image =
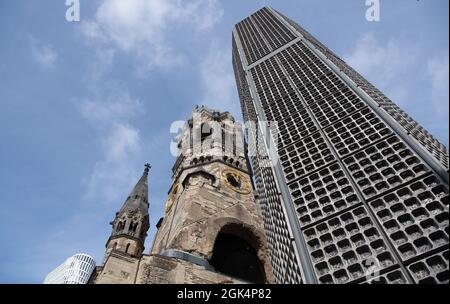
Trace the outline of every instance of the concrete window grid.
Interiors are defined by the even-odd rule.
[[[281,84],[261,91],[259,96],[267,121],[277,121],[281,135],[278,137],[279,143],[279,149],[302,138],[317,130],[317,128],[305,109],[298,96],[290,86],[288,82],[284,82]],[[265,79],[256,75],[255,74],[254,79]]]
[[[364,206],[360,206],[303,231],[307,241],[307,245],[314,265],[314,269],[320,283],[349,283],[365,277],[369,268],[372,264],[370,259],[377,259],[379,262],[379,270],[382,271],[398,263],[393,256],[381,235]]]
[[[274,220],[272,219],[271,218],[270,222],[265,223],[266,235],[267,238],[269,242],[269,250],[271,257],[272,260],[277,261],[280,259],[278,255],[280,254],[276,247],[278,235],[274,232]],[[279,267],[277,263],[273,263],[275,267],[274,272],[278,272],[278,267]],[[267,201],[264,197],[262,203],[267,204]],[[269,213],[268,215],[266,211],[264,214],[263,212],[263,216],[269,216]]]
[[[294,251],[290,243],[290,237],[283,211],[281,206],[273,177],[271,171],[266,168],[260,168],[259,165],[258,158],[254,157],[253,159],[255,178],[267,190],[260,194],[260,199],[269,213],[270,221],[266,221],[265,225],[267,238],[272,250],[270,252],[274,275],[278,283],[284,283],[288,282],[295,283],[301,283],[302,281],[299,270],[297,269],[287,274],[288,266],[285,261],[292,260],[297,264]]]
[[[261,101],[274,103],[279,100],[283,98],[286,95],[294,93],[294,89],[290,86],[285,77],[282,77],[279,81],[279,86],[275,83],[269,83],[269,85],[264,85],[261,89],[257,91],[257,93]]]
[[[346,89],[346,85],[338,79],[336,75],[332,73],[327,73],[329,74],[318,75],[318,77],[311,81],[306,83],[298,88],[301,95],[307,104],[309,105],[323,99],[332,94],[338,92],[343,89]],[[348,93],[347,97],[352,94]],[[344,93],[347,93],[347,89]]]
[[[322,44],[304,29],[287,17],[283,16],[294,27],[309,41],[319,49],[351,79],[359,86],[373,99],[380,104],[382,108],[389,107],[390,109],[385,109],[388,113],[390,115],[404,127],[406,131],[411,132],[411,135],[443,165],[448,171],[449,165],[449,158],[448,149],[443,145],[426,130],[388,98],[357,72]],[[404,118],[400,120],[397,119],[400,114]]]
[[[289,183],[325,166],[330,163],[337,160],[320,132],[316,132],[310,136],[298,141],[284,149],[279,151],[279,157],[285,176],[287,183]]]
[[[391,132],[388,128],[386,128],[382,127],[381,129],[386,131],[384,131],[382,132],[383,136],[387,136],[392,133]],[[366,142],[367,144],[372,144],[374,140],[377,140],[383,137],[376,137],[378,138],[373,138],[370,143],[368,142]],[[366,109],[361,110],[364,112],[368,112],[370,110]],[[376,120],[375,119],[379,121],[380,120],[376,117],[371,118],[374,120]],[[355,146],[354,150],[360,148]],[[359,116],[358,113],[354,115],[352,116]],[[381,127],[381,125],[380,125],[377,127]],[[344,155],[345,155],[345,153],[341,153]],[[447,239],[447,244],[448,242],[448,237]],[[374,121],[373,121],[371,122],[376,122]],[[383,126],[385,126],[384,123]],[[338,151],[340,150],[338,149],[337,149]],[[347,121],[349,120],[348,118]],[[444,241],[445,243],[445,238]],[[341,131],[343,131],[342,129]],[[339,155],[341,156],[343,155]],[[329,130],[330,132],[330,129]]]
[[[277,143],[280,150],[292,144],[297,141],[310,135],[318,130],[318,128],[305,108],[299,108],[299,110],[291,115],[283,116],[284,112],[288,110],[283,107],[281,111],[278,107],[281,107],[279,103],[278,105],[273,107],[269,107],[265,110],[267,119],[270,121],[277,121],[278,131]]]
[[[394,105],[392,104],[386,104],[388,105],[383,105],[383,107],[387,113],[391,115],[406,131],[410,132],[414,130],[417,126],[416,122],[411,120],[406,114],[406,113]]]
[[[359,86],[376,102],[415,139],[427,150],[447,169],[449,168],[449,156],[447,148],[436,139],[431,134],[399,107],[353,69],[341,62],[330,57],[337,66],[343,70],[343,72]]]
[[[264,110],[266,111],[266,113],[272,117],[277,117],[280,121],[286,116],[292,115],[304,107],[301,103],[299,98],[287,81],[283,85],[276,87],[265,87],[265,89],[258,92],[258,95]],[[275,109],[270,109],[271,107],[275,107]],[[267,116],[266,119],[271,120]]]
[[[275,30],[273,24],[270,23],[266,24],[262,23],[266,21],[263,15],[259,12],[258,12],[250,18],[254,21],[261,33],[264,38],[272,48],[272,49],[276,49],[284,44],[283,42],[284,38],[284,37],[280,35],[274,34]],[[288,42],[290,41],[286,41],[286,43]]]
[[[431,153],[448,171],[449,167],[449,159],[448,152],[444,146],[438,142],[432,137],[428,135],[426,131],[419,125],[409,133],[421,144],[426,147],[427,151]]]
[[[280,61],[283,66],[298,88],[302,87],[323,75],[331,73],[331,71],[320,59],[316,57],[308,50],[304,50],[305,47],[299,42],[284,50],[277,55],[276,56]]]
[[[370,202],[370,204],[382,226],[397,250],[403,262],[408,263],[423,255],[435,250],[448,246],[449,230],[449,219],[448,202],[449,200],[448,187],[444,184],[433,174],[415,181],[377,199]]]
[[[290,257],[288,261],[286,269],[286,273],[284,281],[289,284],[295,284],[299,282],[303,282],[300,274],[301,272],[299,267],[297,263],[296,264],[296,259],[291,256]],[[290,244],[290,250],[292,251],[294,250],[292,244]]]
[[[289,89],[290,85],[287,83],[286,78],[281,69],[277,64],[274,58],[271,58],[256,66],[250,70],[254,81],[257,93],[259,93],[269,89],[276,89],[278,85],[282,86],[286,91],[286,85]],[[282,95],[278,96],[281,97]]]
[[[303,67],[302,70],[298,70],[297,72],[289,73],[289,71],[286,72],[288,72],[290,77],[297,88],[302,88],[318,79],[320,76],[317,75],[327,75],[331,74],[331,71],[325,72],[327,71],[318,66],[314,68],[314,63],[311,63],[310,68]],[[283,60],[281,61],[284,67],[287,64],[283,64]],[[321,61],[320,63],[317,64],[321,64]]]
[[[242,42],[245,55],[248,63],[250,64],[265,56],[271,51],[270,48],[265,45],[265,43],[262,43],[262,37],[259,33],[255,26],[250,19],[246,19],[238,23],[236,27]]]
[[[375,101],[390,115],[396,120],[401,117],[401,120],[397,120],[405,129],[407,131],[411,132],[411,135],[418,140],[421,144],[426,146],[428,150],[429,149],[437,149],[441,153],[447,156],[447,167],[448,165],[448,152],[444,145],[440,143],[426,130],[421,126],[404,111],[401,109],[381,92],[369,83],[363,79],[359,79],[356,83],[362,87],[373,99]]]
[[[317,101],[309,107],[317,120],[319,125],[323,128],[339,120],[344,118],[361,109],[367,106],[355,95],[349,90],[345,90],[336,92],[333,95],[329,95],[323,99]]]
[[[251,59],[254,61],[258,60],[266,55],[271,52],[271,48],[263,42],[262,37],[256,26],[255,26],[251,20],[247,20],[249,21],[244,25],[249,29],[250,37],[251,40],[252,38],[252,42],[251,46],[254,51],[254,57]],[[255,39],[256,36],[259,39]]]
[[[425,258],[408,266],[408,269],[411,273],[415,282],[415,283],[432,284],[440,283],[441,284],[449,284],[449,251],[448,249],[443,252],[441,252]]]
[[[273,100],[283,94],[282,92],[275,95],[266,96],[265,94],[260,96],[261,101],[265,110],[266,114],[268,120],[276,120],[280,122],[280,127],[283,127],[284,121],[280,118],[284,117],[285,118],[291,113],[298,116],[298,109],[301,109],[303,107],[301,103],[295,93],[291,93],[290,99],[295,98],[295,100],[289,100],[285,98],[273,103],[272,107],[268,104],[268,100]],[[286,128],[280,131],[284,133],[285,136],[280,136],[279,138],[280,148],[283,148],[286,144],[284,143],[285,139],[289,145],[300,138],[298,133],[305,132],[305,130],[295,130],[291,123],[290,133],[286,133]],[[312,132],[316,131],[315,130],[315,126],[310,122],[310,117],[306,117],[303,119],[296,120],[301,123],[305,122],[312,127]],[[283,111],[277,111],[276,116],[271,113],[276,110],[282,106]],[[262,74],[257,77],[258,75],[254,74],[254,79],[261,79]],[[352,94],[350,90],[346,90],[344,94],[351,95]],[[323,118],[323,113],[319,113],[319,119]],[[303,108],[303,115],[308,115],[306,111]],[[339,112],[337,115],[341,114],[341,116],[348,113]],[[295,139],[287,138],[292,135]],[[291,109],[288,108],[289,103],[291,105]],[[274,63],[271,63],[272,68]],[[330,96],[329,99],[333,99]],[[331,117],[335,119],[335,116]],[[263,65],[264,63],[260,64]]]
[[[415,178],[419,177],[431,171],[410,148],[395,135],[392,136],[343,159],[343,162],[359,187],[365,198],[367,200],[384,193]]]
[[[348,158],[354,155],[346,156],[350,153],[361,152],[368,150],[372,147],[392,138],[390,132],[384,133],[385,130],[392,131],[388,128],[383,128],[382,125],[378,125],[379,117],[373,117],[373,114],[369,114],[371,110],[360,103],[364,106],[357,108],[353,113],[342,113],[342,111],[327,111],[328,117],[324,113],[314,112],[314,117],[328,118],[320,120],[320,124],[335,150],[340,158]],[[438,159],[445,165],[446,161],[448,166],[448,154],[443,146],[437,141],[425,130],[393,103],[378,91],[372,88],[363,78],[360,82],[362,88],[363,84],[367,89],[369,95],[380,104],[380,106],[402,125],[406,128],[407,127],[413,136],[424,146]],[[333,92],[320,91],[319,89],[324,90],[323,85],[330,77],[337,77],[333,73],[329,73],[319,69],[315,69],[316,77],[309,74],[305,74],[309,79],[297,77],[294,76],[300,72],[294,72],[295,64],[288,65],[290,58],[283,62],[282,54],[289,53],[285,50],[273,57],[279,58],[286,69],[288,74],[298,88],[304,88],[306,97],[305,100],[309,100],[310,108],[313,108],[314,103],[322,101],[325,96],[333,96]],[[384,183],[377,183],[380,189],[377,188],[378,193],[369,197],[364,192],[364,196],[369,204],[371,199],[373,200],[380,196],[386,195],[390,192],[394,192],[407,183],[414,184],[414,181],[429,173],[428,169],[421,161],[419,164],[415,163],[417,156],[413,153],[415,157],[409,158],[398,163],[395,157],[391,157],[387,160],[392,162],[398,168],[403,168],[403,161],[407,164],[408,168],[400,172],[399,177],[404,180],[402,185],[395,177],[390,175],[389,170],[382,170],[380,173],[391,179],[385,180],[393,183],[393,187],[387,189],[383,189]],[[279,75],[279,71],[277,71],[278,81],[273,81],[273,76],[270,70],[265,69],[264,74],[270,76],[272,83],[264,90],[261,89],[262,85],[260,82],[259,92],[264,92],[264,96],[267,100],[267,104],[275,100],[279,103],[279,99],[272,99],[274,95],[281,95],[278,89],[272,87],[283,80]],[[309,35],[306,38],[315,44],[326,56],[343,69],[345,73],[349,73],[344,62],[336,56],[313,37]],[[403,270],[399,269],[396,271],[392,271],[392,275],[388,276],[391,272],[384,274],[383,277],[389,282],[394,282],[400,277],[393,274],[398,273],[403,274]],[[376,123],[380,128],[376,128],[374,133],[372,127],[354,129],[357,128],[351,123],[358,121],[362,127],[367,126],[368,123],[372,124]],[[355,141],[350,140],[349,137],[340,137],[340,134],[335,134],[337,130],[345,132],[352,131],[351,135],[357,135],[352,137]],[[345,86],[333,91],[347,90],[346,94],[354,93]],[[266,116],[272,115],[273,109],[266,107],[265,112]],[[369,173],[373,169],[372,166],[364,167]],[[256,83],[261,75],[254,75],[253,77]],[[308,174],[313,175],[316,171],[306,173],[305,178],[307,178]],[[292,137],[296,132],[292,132],[285,137]],[[337,101],[333,100],[329,103],[334,106]],[[302,111],[302,115],[297,115],[294,117],[302,117],[306,112]],[[405,155],[409,157],[408,152],[399,155],[402,157]],[[351,173],[354,182],[358,182],[353,176],[355,172]],[[295,142],[290,141],[289,144],[295,147]],[[325,130],[326,129],[335,135],[329,135]],[[287,146],[282,145],[281,149],[286,150]],[[374,179],[376,182],[379,176],[375,175]],[[365,137],[370,140],[370,144],[363,136],[363,132]],[[300,113],[304,107],[298,107]],[[365,122],[358,116],[364,116]],[[448,243],[448,227],[447,229],[447,245]],[[411,178],[411,172],[416,175]],[[339,138],[339,140],[332,141],[334,138]],[[267,60],[259,64],[263,65]],[[347,127],[346,131],[341,127]],[[362,165],[367,164],[363,160]],[[357,134],[352,132],[358,130]],[[272,94],[272,90],[277,93]],[[378,132],[381,129],[383,132],[378,133]],[[358,147],[355,143],[357,139]],[[432,249],[428,254],[436,249]],[[318,220],[320,223],[324,220]],[[311,224],[314,226],[317,222]],[[287,50],[292,51],[289,47]],[[352,207],[357,209],[360,207]],[[361,102],[358,97],[358,102]],[[379,156],[374,156],[375,159]],[[371,220],[376,220],[376,217]],[[332,129],[334,126],[336,130]],[[347,152],[345,148],[349,149]],[[338,85],[340,80],[338,79]]]
[[[429,134],[426,130],[410,117],[406,113],[393,103],[386,103],[381,107],[412,136],[434,156],[444,167],[448,169],[449,163],[448,152],[445,146],[440,143]]]
[[[309,33],[296,23],[285,16],[282,16],[309,41],[316,47],[321,50],[321,52],[337,66],[351,79],[359,86],[373,99],[380,104],[381,108],[389,107],[391,110],[385,109],[388,113],[390,115],[404,127],[407,132],[411,132],[411,135],[443,165],[448,171],[449,167],[449,156],[448,149],[435,138],[426,130],[388,98],[368,81],[361,76],[358,72],[348,65]],[[398,120],[398,115],[404,116],[402,120]]]
[[[304,68],[311,69],[311,63],[316,67],[320,66],[328,71],[332,71],[323,64],[321,60],[314,55],[303,43],[297,42],[288,48],[282,51],[277,55],[282,62],[286,64],[286,71],[296,72],[299,70]]]
[[[340,157],[343,157],[389,136],[393,134],[392,130],[383,122],[381,120],[370,108],[367,107],[325,128],[324,131]]]
[[[272,14],[268,13],[267,9],[262,9],[254,14],[250,17],[257,25],[260,30],[263,34],[263,36],[269,44],[274,50],[280,47],[296,38],[297,37],[293,34],[282,25],[280,21],[273,17]]]
[[[363,282],[360,283],[362,284],[408,284],[409,282],[405,274],[402,269],[396,269],[376,277]]]
[[[280,149],[316,131],[317,127],[307,112],[300,100],[298,95],[291,89],[287,85],[285,89],[279,88],[277,94],[273,94],[273,90],[268,90],[268,94],[260,94],[260,99],[267,121],[277,121],[279,129],[279,133],[278,141]],[[281,98],[280,95],[284,95]]]
[[[280,266],[283,272],[286,272],[286,265],[282,262],[291,259],[295,259],[295,255],[292,248],[290,244],[290,237],[288,229],[282,208],[279,199],[275,184],[271,175],[271,172],[267,169],[263,169],[263,175],[266,181],[269,181],[265,184],[272,190],[271,194],[267,197],[270,207],[274,212],[272,215],[274,219],[274,227],[272,228],[276,237],[275,243],[276,249],[277,262]],[[285,278],[280,282],[285,282]]]
[[[273,205],[270,207],[276,210],[277,216],[274,221],[274,225],[271,230],[273,231],[274,250],[272,253],[275,258],[274,262],[278,267],[281,272],[285,271],[286,267],[283,261],[285,261],[295,254],[293,252],[289,244],[290,240],[289,235],[285,221],[285,219],[280,216],[282,213],[281,206],[275,206]]]
[[[362,202],[359,196],[344,172],[339,163],[333,163],[333,164],[290,184],[289,188],[291,192],[291,196],[296,208],[297,214],[302,228],[305,229],[318,221],[359,204]]]
[[[277,30],[273,31],[273,34],[282,36],[286,39],[285,42],[286,43],[295,38],[296,36],[288,29],[282,24],[282,22],[277,19],[267,8],[263,8],[259,13],[262,15],[266,17],[266,21],[276,27],[276,29]]]

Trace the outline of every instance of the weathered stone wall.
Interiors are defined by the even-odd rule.
[[[247,235],[247,241],[252,244],[263,264],[269,281],[272,273],[266,246],[266,239],[263,228],[263,224],[251,190],[247,193],[239,193],[231,188],[223,177],[222,171],[230,169],[219,161],[186,170],[181,176],[181,186],[157,234],[152,252],[154,254],[161,254],[168,249],[175,249],[191,253],[210,261],[214,246],[216,237],[221,230],[228,225],[234,225],[234,229],[241,227],[242,231],[231,231],[238,235]],[[241,183],[250,182],[250,178],[247,174],[243,174],[243,178],[248,178]]]
[[[165,216],[157,232],[150,255],[144,255],[140,259],[113,251],[109,255],[103,268],[98,273],[94,283],[233,283],[242,282],[193,263],[162,255],[168,250],[176,250],[191,254],[207,262],[211,261],[217,236],[221,233],[234,235],[244,240],[255,251],[264,270],[266,282],[273,283],[272,271],[262,219],[255,202],[251,178],[246,162],[244,142],[237,142],[235,146],[225,151],[227,155],[222,155],[222,138],[212,135],[211,149],[203,151],[201,155],[184,155],[175,166],[172,186],[166,204]],[[219,113],[201,110],[202,121],[217,119],[224,124],[231,123],[233,119],[229,113]],[[187,141],[191,138],[186,128],[181,140]],[[138,249],[132,244],[131,253]],[[122,247],[127,244],[117,243]],[[229,138],[234,134],[228,134]]]
[[[168,284],[172,283],[177,284],[213,284],[217,283],[221,284],[232,283],[245,283],[243,282],[225,275],[207,270],[202,266],[174,258],[155,255],[151,255],[149,256],[143,256],[140,265],[136,282],[138,284]]]
[[[106,261],[103,267],[96,276],[94,280],[94,284],[134,284],[137,271],[138,271],[139,263],[140,259],[136,258],[120,253],[113,251],[109,256]]]

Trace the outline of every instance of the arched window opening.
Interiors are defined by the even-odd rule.
[[[121,221],[117,224],[117,228],[116,231],[119,232],[123,230],[124,228],[124,223],[125,222]]]
[[[253,283],[265,283],[265,275],[263,266],[257,255],[256,250],[245,240],[233,234],[223,233],[219,233],[216,239],[210,263],[217,271],[227,275]]]
[[[212,129],[210,125],[206,123],[203,123],[201,126],[201,140],[202,142],[207,138],[212,135]]]
[[[130,245],[130,244],[129,242],[126,246],[125,253],[128,253]]]
[[[132,222],[131,221],[129,231],[135,233],[138,225],[138,223]]]
[[[224,129],[222,129],[222,152],[225,152],[226,150],[226,134]]]

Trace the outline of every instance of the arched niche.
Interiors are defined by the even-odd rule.
[[[261,240],[248,228],[243,225],[235,223],[231,223],[222,227],[218,233],[215,240],[212,254],[209,263],[219,272],[232,277],[253,283],[266,283],[266,271],[264,265],[265,261],[261,260],[261,251],[265,249],[262,247]]]

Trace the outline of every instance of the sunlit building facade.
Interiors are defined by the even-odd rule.
[[[47,275],[44,281],[44,284],[87,284],[91,275],[95,268],[95,260],[90,256],[86,254],[75,254],[67,259],[67,260]]]

